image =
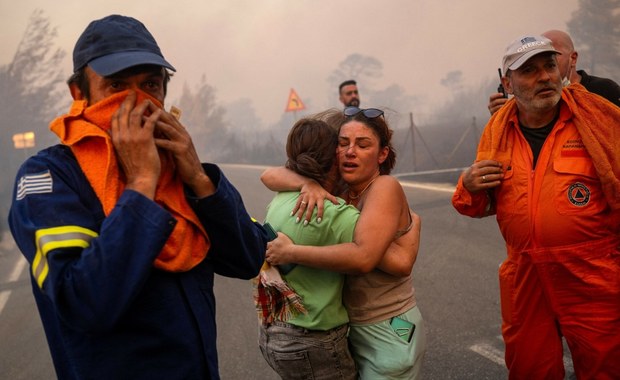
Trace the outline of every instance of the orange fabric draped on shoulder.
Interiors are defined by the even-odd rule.
[[[573,84],[564,88],[562,92],[562,99],[566,104],[572,114],[572,121],[577,129],[592,160],[607,200],[612,210],[620,209],[620,108],[596,94],[590,93],[581,84]],[[491,159],[499,161],[503,163],[510,162],[510,153],[513,147],[508,146],[508,122],[517,111],[516,100],[512,98],[492,116],[484,131],[479,144],[476,160]]]
[[[52,121],[50,128],[60,139],[62,143],[70,147],[83,171],[101,203],[106,216],[111,213],[125,187],[124,175],[120,170],[113,145],[109,133],[112,115],[118,108],[129,92],[125,91],[114,95],[89,107],[85,100],[74,101],[68,113]],[[209,238],[198,218],[187,202],[182,181],[176,175],[172,154],[160,150],[159,154],[162,167],[161,174],[156,188],[155,201],[173,215],[177,223],[166,244],[154,263],[155,267],[169,272],[181,272],[190,270],[201,262],[206,256],[210,246]],[[157,100],[138,90],[137,104],[146,98],[161,106]]]
[[[602,183],[604,193],[612,209],[620,209],[620,107],[599,96],[587,91],[581,84],[573,84],[564,90],[562,96],[573,113],[575,125],[583,140],[585,146],[592,158],[595,169]]]

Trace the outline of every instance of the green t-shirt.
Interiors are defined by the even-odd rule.
[[[355,226],[359,216],[359,210],[352,206],[344,204],[343,200],[339,198],[340,204],[335,206],[331,201],[326,200],[324,204],[324,213],[321,223],[317,223],[314,215],[311,222],[304,227],[303,222],[295,223],[295,217],[290,214],[299,196],[299,192],[282,192],[277,194],[268,206],[265,220],[271,224],[275,230],[283,233],[290,237],[295,244],[321,246],[352,242]],[[302,298],[308,314],[301,314],[287,321],[294,325],[314,330],[328,330],[348,322],[348,316],[342,302],[342,291],[344,283],[344,274],[298,265],[283,277],[287,282]]]

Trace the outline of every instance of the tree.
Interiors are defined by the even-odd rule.
[[[331,74],[329,79],[331,83],[337,84],[347,79],[354,79],[366,77],[369,78],[376,78],[382,76],[382,63],[378,60],[376,58],[355,53],[346,57],[344,61],[340,62],[339,67]]]
[[[371,79],[381,77],[383,66],[381,62],[375,58],[370,56],[366,56],[355,53],[348,56],[341,62],[339,64],[338,68],[329,75],[328,80],[332,89],[337,89],[338,85],[345,80],[352,79],[359,81],[362,87],[369,88],[371,87]],[[335,100],[337,91],[330,91],[330,99]]]
[[[58,111],[61,103],[59,93],[63,80],[61,69],[61,63],[65,53],[59,49],[54,49],[54,43],[57,33],[41,10],[36,10],[31,15],[25,31],[12,59],[8,64],[0,66],[0,119],[2,124],[0,128],[0,160],[2,164],[0,171],[0,228],[5,219],[5,209],[11,193],[15,172],[27,154],[34,153],[24,149],[16,150],[13,145],[13,136],[18,133],[34,132],[37,149],[56,139],[48,129],[49,122]]]
[[[392,129],[408,127],[409,123],[409,112],[411,112],[419,101],[417,97],[407,94],[405,88],[397,84],[393,84],[382,90],[370,91],[364,95],[364,103],[369,107],[376,107],[384,110],[387,118]]]
[[[567,24],[568,30],[579,52],[579,65],[586,68],[592,74],[611,77],[616,80],[620,80],[620,37],[620,0],[579,0],[579,8],[572,13],[572,18]]]
[[[462,71],[457,70],[455,71],[451,71],[447,73],[445,77],[440,80],[440,84],[445,87],[446,87],[450,90],[453,95],[463,90],[463,78]]]
[[[490,116],[485,102],[480,99],[486,99],[489,93],[495,92],[496,79],[490,79],[475,87],[464,87],[457,96],[448,99],[433,112],[433,116],[423,124],[415,123],[418,131],[396,130],[392,140],[398,154],[395,172],[407,172],[415,170],[420,171],[452,168],[469,166],[474,159],[480,135]],[[459,173],[428,177],[435,179],[443,178],[449,181],[457,180]],[[415,147],[412,149],[412,136],[415,131]],[[416,162],[415,168],[411,162]]]
[[[231,127],[235,134],[244,134],[248,133],[253,134],[258,133],[262,128],[262,122],[258,116],[250,98],[241,98],[236,100],[235,100],[225,106],[227,111],[226,113]]]
[[[227,150],[235,148],[225,144],[229,139],[228,126],[224,119],[225,115],[225,109],[217,103],[216,92],[214,88],[207,83],[204,74],[194,92],[185,83],[179,103],[179,107],[182,111],[181,120],[182,124],[186,126],[191,135],[198,153],[203,160],[214,161],[219,159],[227,154]]]
[[[0,67],[0,95],[3,100],[0,110],[0,117],[7,125],[11,132],[17,132],[24,128],[36,128],[38,123],[43,122],[46,129],[49,117],[59,110],[58,90],[63,81],[63,77],[60,68],[65,52],[59,49],[52,51],[57,33],[56,28],[52,28],[48,19],[44,17],[42,10],[36,10],[32,14],[23,37],[11,62],[4,66]]]

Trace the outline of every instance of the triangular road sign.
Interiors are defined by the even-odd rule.
[[[288,99],[287,106],[285,110],[285,112],[297,111],[306,109],[303,103],[293,88],[292,90],[291,88],[290,93]]]

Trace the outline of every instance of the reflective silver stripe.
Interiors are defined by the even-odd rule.
[[[40,288],[43,288],[43,284],[47,276],[49,269],[47,258],[47,253],[53,249],[64,248],[85,248],[89,246],[92,239],[98,236],[96,232],[77,226],[65,226],[39,230],[35,233],[36,245],[37,249],[35,257],[32,263],[32,274]]]
[[[82,240],[88,242],[92,240],[94,236],[79,232],[68,232],[66,233],[58,234],[54,235],[50,234],[51,235],[44,235],[40,236],[37,242],[39,247],[43,247],[47,244],[51,242],[61,242],[67,240]]]

